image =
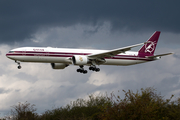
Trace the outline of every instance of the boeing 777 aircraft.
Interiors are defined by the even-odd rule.
[[[98,72],[101,70],[96,66],[99,65],[113,65],[124,66],[137,64],[158,60],[163,56],[173,54],[171,53],[162,54],[158,55],[154,55],[155,49],[160,35],[160,31],[156,31],[149,39],[147,42],[133,45],[116,49],[110,50],[104,50],[84,49],[70,49],[66,48],[36,47],[23,47],[14,49],[10,51],[5,55],[9,58],[15,61],[18,65],[18,69],[22,69],[21,68],[20,62],[33,62],[50,63],[53,69],[63,69],[71,64],[79,66],[78,70],[76,71],[82,73],[86,74],[87,72],[88,71],[84,69],[84,65],[89,66],[89,70],[90,70]],[[143,45],[141,49],[137,52],[129,51],[130,49],[141,45]]]

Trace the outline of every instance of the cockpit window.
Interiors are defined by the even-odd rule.
[[[9,51],[9,53],[14,53],[14,51]]]

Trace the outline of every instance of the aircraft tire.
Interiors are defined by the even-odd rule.
[[[18,69],[21,69],[21,66],[18,66]]]
[[[92,70],[93,67],[89,67],[89,70]]]
[[[80,69],[77,69],[77,72],[80,72]]]
[[[85,70],[81,70],[80,68],[80,73],[83,73],[84,71]]]
[[[96,68],[95,71],[98,72],[101,70],[98,68]]]
[[[96,69],[97,68],[92,68],[92,71],[95,71]]]
[[[87,70],[84,70],[83,73],[86,74],[87,72]]]

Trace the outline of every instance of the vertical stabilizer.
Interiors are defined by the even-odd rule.
[[[160,31],[156,31],[149,39],[145,45],[144,43],[144,45],[138,52],[139,56],[150,56],[154,55],[155,49],[156,49],[156,45],[157,45],[160,34]]]

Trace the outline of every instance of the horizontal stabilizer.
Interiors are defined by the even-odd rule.
[[[164,53],[166,54],[162,54],[153,56],[146,56],[146,58],[154,58],[164,56],[173,54],[175,53]]]

